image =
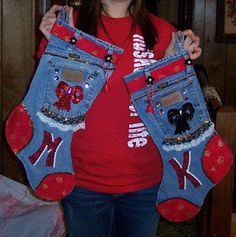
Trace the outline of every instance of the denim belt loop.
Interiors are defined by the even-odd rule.
[[[113,48],[109,47],[107,49],[107,53],[108,55],[112,55],[114,51]]]
[[[190,57],[189,52],[184,46],[184,33],[181,31],[179,31],[175,33],[175,39],[176,53],[179,54],[183,55],[183,56],[187,63],[187,60],[190,60],[191,63],[191,61]],[[192,71],[192,64],[190,64],[186,63],[186,69],[187,73],[191,73]],[[181,34],[180,38],[178,35],[180,35]]]
[[[64,6],[61,11],[59,11],[58,15],[58,19],[59,19],[64,22],[69,23],[69,14],[66,12],[67,6]]]
[[[151,73],[150,69],[148,68],[147,67],[144,71],[146,79],[147,78],[152,76]]]
[[[74,31],[74,36],[77,41],[80,37],[82,37],[81,34],[82,33],[78,31]]]
[[[186,70],[188,74],[191,74],[193,71],[193,67],[191,65],[187,65]]]
[[[71,44],[71,42],[68,42],[67,45],[67,50],[72,51],[73,51],[74,46],[75,45]]]
[[[108,47],[107,50],[107,55],[105,56],[105,60],[108,62],[110,62],[114,60],[114,54],[113,56],[114,50],[112,48]]]
[[[104,58],[104,68],[114,69],[114,62],[113,64],[114,56],[114,49],[110,47],[108,47],[107,50],[107,52]]]
[[[184,46],[184,33],[181,31],[179,31],[175,33],[175,41],[176,53],[178,54],[182,54],[186,60],[187,59],[189,58],[189,54],[187,49]],[[181,37],[177,36],[181,34]]]
[[[178,31],[176,32],[174,38],[175,36],[175,41],[176,53],[178,53],[178,54],[182,52],[182,49],[184,49],[184,35],[182,31]],[[178,36],[179,34],[180,36],[180,37]]]
[[[193,69],[193,68],[192,65],[193,67],[192,63],[190,64],[186,63],[186,69],[187,73],[192,73]],[[190,63],[192,61],[188,52],[186,50],[184,54],[183,52],[183,55],[186,61],[190,60]]]

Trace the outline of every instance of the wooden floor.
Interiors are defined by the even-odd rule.
[[[231,237],[236,237],[236,213],[232,214],[231,229]]]

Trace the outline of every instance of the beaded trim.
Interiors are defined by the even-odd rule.
[[[37,116],[39,117],[41,121],[47,123],[52,127],[56,127],[60,130],[65,131],[70,131],[68,130],[76,131],[79,129],[84,129],[85,127],[84,121],[85,117],[86,116],[70,117],[66,117],[58,114],[50,110],[48,107],[44,106],[40,109],[40,112],[37,112]]]
[[[212,135],[214,131],[214,124],[210,121],[204,121],[199,127],[199,128],[192,133],[191,134],[187,134],[183,136],[174,137],[170,138],[165,138],[163,142],[163,149],[167,151],[175,150],[179,151],[193,147],[198,145],[202,142],[208,137]]]

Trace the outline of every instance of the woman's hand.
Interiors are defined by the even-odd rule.
[[[184,43],[184,47],[188,50],[190,54],[190,58],[193,59],[193,60],[199,58],[201,54],[200,42],[200,38],[194,34],[192,30],[187,30],[183,31],[185,38]]]
[[[63,6],[54,4],[49,10],[48,10],[42,18],[42,20],[39,27],[40,30],[46,38],[48,40],[50,39],[51,33],[52,28],[57,19],[57,12],[61,10],[62,10]],[[73,27],[74,27],[73,20],[73,8],[68,6],[66,10],[69,11],[66,13],[69,13],[69,24]]]
[[[185,38],[184,43],[184,47],[189,51],[190,57],[193,60],[198,58],[201,54],[200,42],[200,38],[194,34],[192,30],[187,30],[183,31]],[[165,57],[171,55],[172,55],[176,52],[175,45],[175,36],[174,38],[175,33],[173,31],[172,35],[172,38],[169,45],[165,51]]]

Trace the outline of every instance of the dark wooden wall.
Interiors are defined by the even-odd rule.
[[[193,30],[199,34],[201,38],[201,45],[203,50],[202,55],[198,62],[202,64],[207,68],[210,80],[210,81],[217,89],[223,101],[224,105],[236,105],[236,44],[216,43],[215,39],[216,25],[217,11],[216,13],[217,5],[217,0],[195,0],[194,4],[193,23]]]
[[[35,63],[33,58],[35,50],[35,10],[37,5],[37,1],[11,0],[6,0],[8,1],[0,0],[1,9],[0,17],[1,25],[1,38],[0,36],[1,46],[0,54],[1,62],[0,98],[1,104],[0,110],[1,132],[1,147],[0,162],[1,173],[9,177],[24,182],[24,173],[18,161],[14,159],[6,144],[4,137],[4,123],[10,111],[20,102],[24,95],[29,82],[33,74]]]
[[[203,64],[207,69],[209,76],[210,81],[213,86],[215,86],[220,95],[224,105],[232,105],[236,106],[236,93],[234,93],[236,90],[236,44],[216,43],[215,39],[216,31],[217,7],[217,0],[182,0],[178,1],[174,0],[157,0],[158,8],[158,14],[162,17],[173,23],[178,27],[179,21],[178,10],[181,5],[194,5],[191,7],[193,10],[192,19],[192,28],[196,34],[200,36],[201,39],[202,55],[195,63]],[[190,18],[189,16],[185,16],[186,18]],[[183,3],[187,1],[187,4]],[[183,13],[183,9],[181,9]]]
[[[195,0],[193,10],[193,30],[201,37],[202,56],[196,61],[205,66],[207,70],[210,82],[216,88],[219,93],[223,103],[222,109],[218,112],[216,125],[218,132],[222,135],[226,142],[230,145],[235,155],[236,153],[236,142],[235,144],[236,136],[235,128],[236,110],[235,111],[236,102],[236,44],[224,43],[217,43],[215,39],[216,39],[217,6],[217,0]],[[204,236],[230,236],[231,219],[231,215],[233,204],[233,198],[234,176],[234,166],[231,171],[227,176],[217,187],[213,189],[208,207],[210,211],[208,218],[208,224],[206,227]]]
[[[2,102],[3,98],[2,94],[3,90],[2,81],[2,53],[0,53],[0,126],[1,124],[0,129],[0,172],[2,171],[3,163],[3,140],[2,142],[3,136],[3,128],[2,124],[3,124],[2,118],[3,104]],[[2,52],[2,10],[0,10],[0,43],[0,52]],[[2,9],[2,1],[0,1],[0,9]]]

